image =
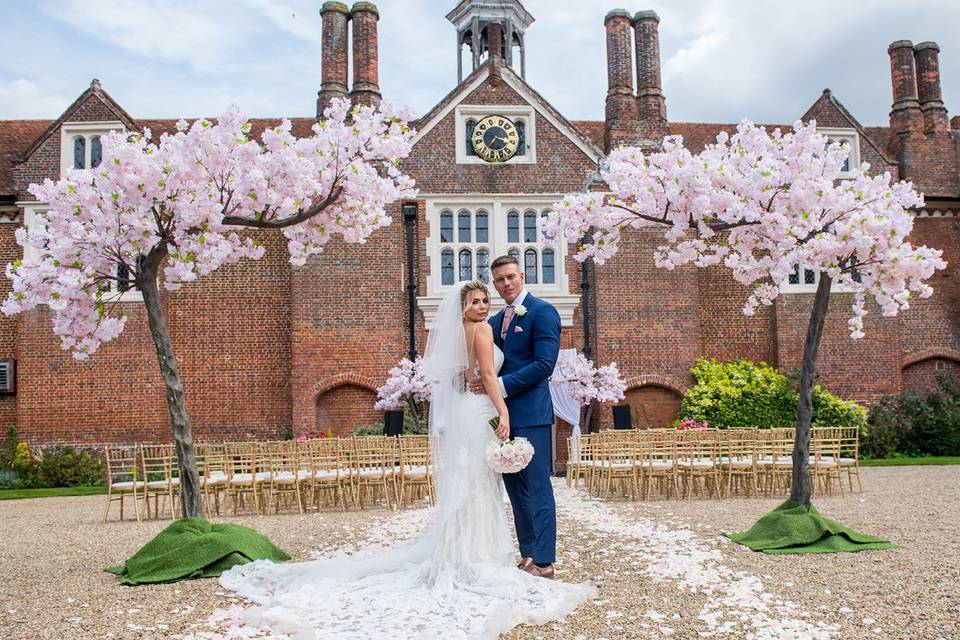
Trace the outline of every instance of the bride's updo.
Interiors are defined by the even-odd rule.
[[[464,313],[466,310],[466,303],[472,292],[478,291],[482,291],[489,297],[489,290],[486,284],[478,280],[471,280],[464,284],[461,289],[461,308]]]

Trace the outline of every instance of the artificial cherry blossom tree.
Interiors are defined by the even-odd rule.
[[[378,400],[374,407],[379,410],[398,410],[406,406],[410,409],[418,428],[420,427],[419,412],[416,405],[430,401],[432,386],[422,370],[422,357],[417,357],[414,361],[404,358],[399,362],[397,366],[390,369],[388,378],[377,390]]]
[[[550,382],[563,386],[572,398],[578,401],[581,406],[588,405],[585,420],[585,428],[590,431],[595,402],[615,402],[623,399],[627,383],[621,378],[616,362],[597,368],[584,354],[570,350],[561,350]]]
[[[102,162],[98,168],[69,172],[60,180],[31,185],[28,191],[51,208],[45,215],[47,224],[17,231],[17,242],[26,249],[24,258],[6,266],[13,289],[1,308],[9,316],[45,303],[53,313],[53,331],[77,359],[84,359],[121,333],[127,320],[116,303],[120,295],[118,264],[142,293],[162,375],[181,472],[184,516],[202,515],[203,509],[192,443],[192,431],[178,368],[159,297],[158,274],[162,267],[164,287],[170,292],[243,258],[260,259],[266,250],[244,231],[251,229],[276,229],[285,235],[292,265],[302,265],[334,236],[349,242],[362,242],[374,231],[391,223],[385,205],[414,194],[413,181],[398,170],[399,161],[409,153],[413,131],[406,124],[412,114],[389,105],[352,108],[342,99],[329,107],[309,138],[294,138],[289,120],[264,132],[261,143],[249,138],[250,124],[235,106],[216,121],[179,122],[176,133],[152,142],[149,130],[141,134],[116,133],[104,137]]]
[[[862,338],[867,297],[873,297],[886,317],[907,309],[914,296],[928,297],[933,290],[925,281],[945,265],[940,251],[906,242],[914,221],[907,210],[924,202],[908,182],[892,182],[889,174],[870,176],[866,162],[848,179],[839,179],[849,150],[844,145],[828,144],[813,122],[795,124],[793,132],[767,131],[744,120],[731,137],[724,131],[698,155],[688,152],[679,136],[666,137],[661,150],[646,156],[639,148],[627,147],[612,151],[600,174],[612,193],[571,194],[555,205],[543,229],[548,239],[579,241],[577,260],[591,258],[599,264],[615,254],[624,230],[663,227],[665,242],[655,252],[655,265],[668,269],[691,263],[701,268],[724,264],[740,284],[752,288],[742,311],[751,316],[759,305],[771,305],[794,268],[815,270],[820,275],[805,341],[799,388],[791,498],[809,508],[811,490],[808,466],[813,377],[832,285],[839,285],[855,294],[848,325],[853,339]]]

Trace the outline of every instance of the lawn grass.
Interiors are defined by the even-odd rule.
[[[49,497],[58,497],[81,496],[106,494],[106,486],[80,486],[78,487],[36,488],[32,489],[10,489],[0,490],[0,500],[8,500],[34,498]]]
[[[956,465],[960,464],[960,456],[937,456],[905,457],[901,457],[874,459],[861,459],[860,465],[866,467],[900,466],[919,465]]]

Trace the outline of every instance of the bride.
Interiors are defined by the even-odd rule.
[[[495,435],[488,421],[499,414],[499,436],[509,433],[509,416],[495,376],[503,360],[488,323],[489,295],[485,284],[473,281],[456,284],[442,301],[429,336],[423,365],[432,387],[429,427],[437,497],[436,520],[420,537],[384,552],[297,563],[277,564],[264,560],[234,567],[219,578],[223,586],[258,604],[244,612],[244,622],[270,632],[287,634],[297,640],[391,638],[492,638],[520,624],[540,624],[566,615],[597,593],[592,585],[556,582],[518,569],[501,494],[501,478],[487,468],[483,451]],[[469,393],[466,384],[480,377],[488,395]]]

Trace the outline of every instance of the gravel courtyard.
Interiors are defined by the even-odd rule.
[[[540,627],[520,627],[503,637],[584,640],[628,638],[887,638],[953,640],[960,636],[960,467],[863,468],[864,494],[814,500],[820,512],[865,533],[884,535],[902,547],[891,551],[780,557],[754,553],[721,537],[720,531],[744,529],[780,502],[777,498],[640,502],[598,501],[557,481],[559,548],[558,579],[593,582],[599,586],[599,597],[563,620]],[[241,601],[222,589],[214,579],[130,588],[122,586],[101,568],[121,562],[170,522],[101,522],[104,496],[0,501],[0,639],[116,639],[261,637],[220,634]],[[300,561],[333,553],[388,546],[421,530],[431,517],[428,508],[396,512],[381,509],[362,512],[230,517],[225,520],[255,527]]]

